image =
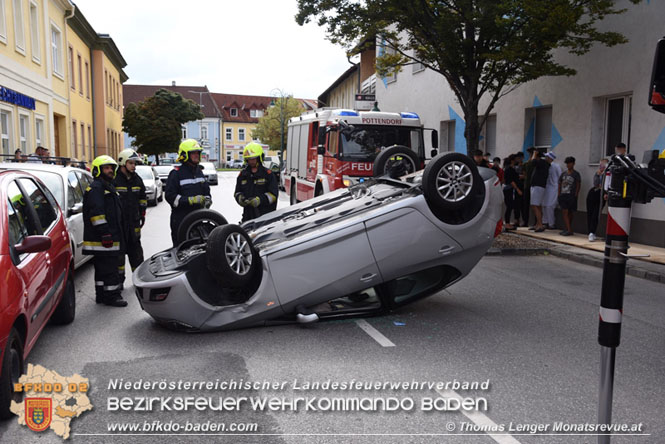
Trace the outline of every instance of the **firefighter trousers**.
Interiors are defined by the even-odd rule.
[[[118,256],[101,256],[97,255],[93,257],[96,301],[101,302],[117,299],[121,297],[122,285],[118,271]]]
[[[128,256],[132,273],[144,260],[143,251],[141,243],[140,238],[131,237],[127,243],[126,254],[122,254],[118,259],[118,270],[120,277],[121,281],[119,282],[124,283],[125,277],[125,255]]]

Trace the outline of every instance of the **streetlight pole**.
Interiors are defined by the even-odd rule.
[[[284,99],[290,96],[285,96],[284,92],[278,88],[273,88],[269,94],[274,97],[279,97],[280,101],[280,170],[282,169],[283,163],[284,141]]]

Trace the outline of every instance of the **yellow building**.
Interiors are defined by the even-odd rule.
[[[97,34],[78,8],[68,21],[67,58],[68,63],[71,112],[70,128],[73,135],[70,140],[71,156],[91,160],[98,155],[107,154],[115,158],[122,149],[122,126],[123,108],[122,85],[128,78],[123,69],[127,64],[112,39],[107,34]]]
[[[36,147],[40,145],[50,149],[51,155],[59,155],[68,153],[67,142],[69,138],[69,106],[68,75],[65,63],[66,17],[74,13],[74,5],[68,0],[0,0],[0,146],[2,155],[13,155],[16,149],[20,149],[24,155],[34,152]]]

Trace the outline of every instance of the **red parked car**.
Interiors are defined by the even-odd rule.
[[[65,324],[71,323],[75,316],[75,293],[73,275],[73,258],[64,217],[54,197],[38,179],[26,172],[11,170],[0,173],[0,271],[2,278],[0,289],[0,418],[8,418],[12,416],[9,410],[10,400],[20,401],[20,396],[13,394],[13,383],[17,382],[24,369],[24,361],[49,319],[56,323]]]

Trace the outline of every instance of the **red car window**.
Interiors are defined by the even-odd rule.
[[[57,214],[53,207],[42,191],[32,179],[22,178],[18,180],[28,196],[29,196],[33,206],[37,214],[43,233],[47,233],[55,222],[57,218]]]

